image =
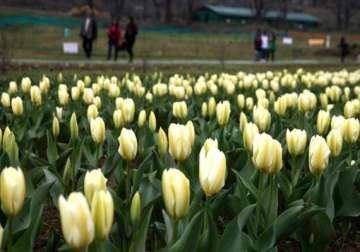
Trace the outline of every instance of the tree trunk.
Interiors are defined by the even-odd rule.
[[[187,0],[187,6],[188,22],[191,23],[192,21],[192,16],[194,5],[194,0]]]
[[[155,17],[157,21],[160,21],[161,20],[160,5],[158,1],[159,0],[152,0],[154,6],[155,12]]]
[[[165,3],[165,18],[166,22],[170,22],[172,19],[172,0],[166,0]]]

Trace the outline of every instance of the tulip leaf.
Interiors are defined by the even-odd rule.
[[[203,221],[202,214],[203,216],[203,211],[199,211],[192,219],[189,224],[187,224],[185,229],[182,233],[180,237],[170,249],[169,251],[172,252],[193,251],[197,251],[197,248],[201,229]]]
[[[49,163],[54,166],[56,165],[56,161],[58,158],[58,153],[57,149],[56,144],[50,132],[48,130],[47,132],[47,155]]]
[[[202,234],[200,239],[198,251],[201,252],[216,252],[217,247],[218,243],[218,237],[217,228],[213,217],[211,212],[206,212],[205,216],[204,214],[205,219],[205,223],[206,229]]]
[[[147,236],[150,220],[153,208],[154,207],[151,207],[147,209],[145,214],[142,219],[140,227],[137,229],[133,236],[133,237],[129,250],[129,252],[140,252],[145,251],[145,244]]]
[[[251,250],[253,246],[251,238],[246,234],[242,231],[245,226],[248,222],[256,206],[255,203],[244,208],[232,221],[227,224],[224,232],[219,243],[218,251],[236,252],[241,251],[247,251]]]
[[[253,183],[247,179],[244,178],[238,171],[233,169],[232,171],[237,175],[237,177],[247,190],[255,197],[257,197],[257,191],[258,191],[256,187],[255,187]]]

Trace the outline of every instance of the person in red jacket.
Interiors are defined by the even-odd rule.
[[[121,38],[122,34],[121,29],[117,20],[114,20],[111,25],[108,29],[107,33],[108,37],[108,61],[109,59],[110,61],[113,48],[114,48],[114,60],[117,60],[118,48]]]

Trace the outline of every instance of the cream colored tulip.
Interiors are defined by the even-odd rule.
[[[281,116],[285,115],[288,105],[288,98],[285,96],[280,96],[282,97],[278,98],[274,104],[274,111],[280,116]]]
[[[58,204],[59,208],[62,231],[65,240],[69,246],[76,250],[80,250],[84,249],[93,241],[94,237],[94,225],[89,207],[83,194],[79,192],[72,192],[69,196],[67,200],[61,195]]]
[[[243,94],[239,94],[237,97],[237,104],[239,108],[239,109],[243,109],[245,106],[245,96]]]
[[[133,197],[131,202],[130,213],[131,220],[134,226],[138,225],[141,219],[141,200],[140,193],[138,192],[136,192]]]
[[[247,116],[242,112],[240,114],[239,123],[240,121],[239,125],[240,131],[243,132],[245,127],[248,122]]]
[[[78,137],[78,126],[76,114],[74,111],[71,116],[70,123],[70,128],[71,138],[72,140],[76,140]]]
[[[122,158],[129,161],[135,159],[137,152],[138,145],[137,143],[137,139],[135,133],[130,129],[123,128],[118,139],[119,144],[119,148],[118,151]]]
[[[19,167],[17,168],[10,167],[6,167],[1,171],[0,182],[0,191],[1,207],[3,212],[9,217],[14,217],[20,212],[23,207],[25,198],[26,190],[26,184],[24,175],[22,171]]]
[[[59,89],[58,92],[58,96],[59,104],[63,106],[67,105],[69,102],[69,94],[67,90],[63,89]]]
[[[356,143],[359,137],[360,127],[359,120],[354,118],[349,118],[345,120],[345,121],[343,129],[343,133],[344,141],[348,143]]]
[[[93,103],[99,110],[101,108],[102,104],[101,98],[99,96],[95,96],[97,97],[94,97]]]
[[[208,116],[211,117],[216,113],[216,101],[214,97],[211,97],[208,102]]]
[[[156,131],[157,125],[156,117],[154,112],[152,111],[150,112],[149,121],[149,128],[154,132]]]
[[[320,175],[326,168],[328,164],[329,156],[331,152],[324,138],[318,135],[312,137],[309,146],[309,168],[311,173],[315,175]]]
[[[206,118],[208,114],[208,106],[206,102],[203,102],[201,108],[201,116],[204,118]]]
[[[218,124],[223,127],[227,125],[229,121],[230,117],[231,110],[230,103],[229,101],[222,101],[224,102],[219,102],[216,107],[216,116]]]
[[[137,123],[140,128],[144,127],[146,120],[146,112],[145,110],[141,110],[138,116],[138,121]]]
[[[177,118],[181,119],[185,119],[187,117],[188,113],[187,105],[185,101],[180,101],[182,102],[174,102],[172,108],[172,115]]]
[[[124,99],[123,105],[122,108],[122,112],[123,118],[126,123],[130,123],[133,122],[135,113],[135,105],[134,101],[130,98],[126,98],[128,99]]]
[[[61,107],[56,107],[56,116],[58,120],[62,120],[63,114],[63,108]]]
[[[342,134],[343,134],[344,129],[345,119],[344,117],[340,115],[341,116],[333,116],[331,119],[331,129],[339,129]]]
[[[200,184],[203,190],[207,197],[210,197],[217,193],[222,189],[225,184],[226,166],[226,158],[224,153],[217,148],[217,140],[208,139],[205,143],[200,152],[199,157],[199,174]]]
[[[193,141],[192,130],[188,127],[184,125],[179,124],[175,124],[171,123],[169,127],[168,133],[169,147],[169,151],[171,155],[175,160],[182,161],[186,160],[190,155],[192,150]]]
[[[168,141],[167,136],[163,129],[160,127],[158,134],[158,146],[159,152],[162,156],[166,154],[168,150]]]
[[[31,101],[34,106],[40,106],[42,102],[42,97],[40,88],[37,86],[32,86],[30,90],[30,95]]]
[[[261,171],[268,174],[272,174],[279,171],[283,167],[282,154],[282,148],[280,143],[276,140],[275,140],[269,135],[265,133],[257,135],[254,140],[253,146],[252,159],[254,166]]]
[[[271,116],[270,112],[266,109],[260,106],[255,106],[253,112],[253,118],[255,123],[258,127],[260,131],[264,132],[268,130],[270,130],[269,129],[271,125]]]
[[[52,125],[52,133],[55,138],[57,138],[59,136],[60,130],[60,125],[58,120],[57,117],[54,116],[53,118]]]
[[[92,104],[88,106],[87,111],[87,117],[88,121],[92,121],[91,120],[96,118],[98,115],[98,111],[97,107],[93,104]]]
[[[105,138],[105,130],[106,132],[105,124],[104,120],[100,117],[96,117],[95,119],[91,119],[90,124],[91,135],[93,140],[96,144],[101,144],[104,142]]]
[[[305,130],[295,129],[294,129],[290,131],[287,128],[286,134],[286,138],[287,148],[291,156],[298,156],[303,154],[304,153],[307,141],[307,135]]]
[[[343,137],[341,131],[338,129],[332,129],[327,136],[327,143],[331,152],[331,156],[334,157],[338,156],[341,152],[343,144]]]
[[[247,123],[244,128],[243,133],[243,143],[246,150],[251,151],[253,150],[253,142],[255,138],[259,133],[259,130],[255,123]]]
[[[23,79],[22,77],[21,83],[21,87],[24,93],[28,93],[30,92],[31,84],[31,79],[28,77],[24,77]]]
[[[83,100],[87,105],[88,103],[88,105],[93,103],[94,95],[93,90],[90,88],[85,88],[84,91],[83,96]]]
[[[190,185],[189,181],[183,173],[179,169],[171,168],[163,171],[162,178],[162,188],[163,198],[168,215],[175,220],[180,219],[185,216],[187,212],[189,207],[190,197]]]
[[[13,114],[17,116],[21,116],[23,113],[24,109],[23,104],[23,100],[19,97],[15,97],[17,98],[12,98],[11,103],[12,110]]]
[[[324,135],[328,132],[330,124],[330,113],[326,111],[322,110],[321,109],[318,113],[317,118],[317,131],[320,135]]]
[[[9,84],[8,92],[11,94],[13,94],[17,92],[18,90],[17,83],[15,81],[11,81]]]
[[[73,101],[75,101],[79,100],[80,96],[80,91],[79,87],[75,86],[77,87],[72,87],[71,90],[71,97]]]
[[[105,190],[97,190],[94,194],[91,205],[91,213],[95,228],[95,237],[100,240],[105,240],[108,236],[111,230],[113,224],[114,214],[114,204],[113,199],[109,191]]]
[[[116,128],[120,128],[120,127],[122,124],[123,123],[122,112],[120,109],[118,109],[114,111],[113,114],[113,121]]]
[[[3,92],[1,96],[1,103],[4,108],[6,108],[10,107],[11,103],[10,105],[10,97],[8,93]]]
[[[96,191],[105,190],[107,189],[106,185],[107,181],[106,177],[102,173],[101,169],[93,169],[95,170],[88,171],[86,172],[84,180],[84,192],[87,200],[89,204],[91,204]]]

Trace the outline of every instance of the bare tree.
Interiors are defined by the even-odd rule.
[[[255,11],[255,15],[256,21],[257,23],[261,22],[262,19],[265,12],[265,0],[253,0],[252,2],[253,8]]]
[[[360,7],[360,3],[356,0],[331,0],[330,2],[330,6],[333,10],[335,12],[337,24],[338,28],[343,29],[348,29],[350,25],[351,21],[351,20],[359,11]]]

